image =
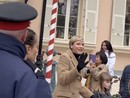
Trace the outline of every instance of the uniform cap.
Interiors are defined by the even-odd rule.
[[[0,4],[0,29],[11,30],[18,30],[23,29],[28,27],[30,22],[28,21],[35,19],[37,16],[37,12],[35,8],[31,7],[31,6],[21,2],[9,2],[11,3]]]

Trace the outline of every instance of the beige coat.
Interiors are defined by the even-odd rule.
[[[82,86],[81,81],[82,78],[79,72],[78,72],[76,67],[78,63],[75,57],[70,49],[65,52],[67,53],[62,54],[60,58],[58,63],[57,68],[58,76],[57,74],[58,79],[56,87],[53,94],[53,98],[79,98],[80,95],[84,97],[82,98],[90,98],[92,96],[92,92],[84,86]]]
[[[99,88],[99,84],[100,86],[99,81],[99,75],[103,72],[108,72],[109,73],[108,67],[106,65],[102,64],[96,67],[91,69],[90,72],[91,78],[90,79],[90,83],[89,81],[90,85],[90,88],[92,92],[97,91]],[[88,81],[88,80],[87,79],[87,81]]]

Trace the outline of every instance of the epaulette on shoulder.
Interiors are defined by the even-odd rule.
[[[29,60],[25,60],[25,62],[32,70],[38,79],[39,78],[45,78],[42,70],[39,68],[33,63]]]

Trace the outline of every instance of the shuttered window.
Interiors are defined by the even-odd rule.
[[[58,0],[58,10],[57,21],[57,25],[55,35],[56,33],[56,38],[60,40],[61,39],[69,40],[67,39],[71,38],[71,36],[77,35],[78,19],[79,13],[78,15],[80,0]],[[44,38],[49,38],[50,26],[51,17],[52,3],[53,0],[47,0],[46,12],[45,19],[45,29]]]
[[[86,7],[85,18],[84,33],[84,38],[86,43],[96,44],[97,30],[97,24],[98,18],[98,14],[99,0],[86,0]]]
[[[111,40],[111,41],[114,47],[115,46],[123,46],[124,44],[124,34],[125,20],[125,16],[126,4],[126,0],[114,0],[113,10],[112,25]]]
[[[125,25],[124,38],[124,46],[130,46],[130,0],[127,0],[126,6],[126,10],[125,21]]]

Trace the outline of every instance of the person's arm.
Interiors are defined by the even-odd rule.
[[[125,84],[126,74],[125,76],[126,72],[125,71],[126,67],[125,67],[120,81],[120,87],[119,92],[122,97],[123,98],[125,98],[126,95],[125,90]]]
[[[94,98],[96,97],[92,97],[93,93],[86,87],[85,86],[81,86],[79,89],[79,94],[84,98],[92,98],[90,97]]]
[[[86,58],[87,58],[87,54],[85,54],[83,53],[80,57],[78,63],[75,67],[70,67],[75,65],[71,65],[72,63],[70,61],[70,56],[69,58],[68,54],[64,54],[60,56],[57,68],[58,76],[58,80],[61,85],[67,85],[73,82],[77,77],[81,76],[81,72],[80,71],[86,66],[88,62],[85,62]]]
[[[116,56],[114,52],[112,52],[110,56],[111,57],[107,57],[109,58],[108,61],[109,59],[108,63],[107,63],[110,75],[113,76],[114,74],[114,68],[116,60]]]

